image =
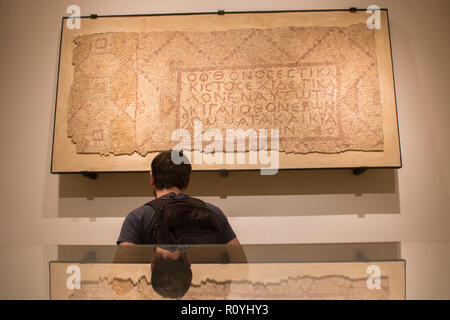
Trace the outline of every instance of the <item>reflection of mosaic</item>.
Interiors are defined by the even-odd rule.
[[[405,261],[384,261],[386,262],[302,263],[267,263],[245,264],[192,264],[191,268],[193,276],[190,288],[182,299],[346,299],[405,299]],[[153,289],[150,283],[151,272],[149,263],[89,263],[77,264],[80,269],[79,277],[80,285],[79,289],[70,289],[68,285],[76,280],[67,268],[73,267],[73,263],[52,262],[50,266],[50,286],[52,299],[163,299]],[[373,287],[375,274],[367,269],[376,265],[379,269],[379,282]]]
[[[238,299],[323,299],[389,299],[389,280],[385,277],[381,277],[381,290],[369,290],[366,285],[367,279],[351,279],[344,276],[333,275],[321,277],[313,277],[307,276],[285,279],[277,283],[268,283],[244,281],[228,281],[220,282],[212,280],[203,281],[197,285],[193,284],[183,298],[188,300],[205,299],[227,299],[231,300]],[[70,295],[69,299],[159,299],[163,298],[153,291],[149,280],[144,276],[135,283],[130,279],[123,279],[115,278],[112,282],[107,278],[81,283],[81,289]]]
[[[172,131],[177,128],[187,129],[192,133],[194,120],[201,120],[203,132],[211,128],[224,129],[279,129],[281,151],[300,153],[337,153],[351,150],[384,151],[382,112],[375,51],[374,32],[361,23],[345,27],[286,27],[266,29],[245,29],[214,32],[178,32],[174,31],[138,33],[113,32],[80,36],[76,38],[73,58],[74,72],[68,116],[68,135],[76,145],[78,153],[131,154],[136,152],[144,156],[149,152],[165,149],[175,144],[169,141]]]

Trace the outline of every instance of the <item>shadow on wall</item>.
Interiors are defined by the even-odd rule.
[[[222,177],[217,171],[209,172],[193,172],[187,193],[219,206],[229,216],[294,216],[317,215],[354,214],[360,215],[376,213],[400,213],[397,180],[397,173],[395,169],[370,169],[358,176],[353,175],[352,170],[338,169],[340,170],[284,170],[273,176],[261,176],[259,171],[231,171],[227,177]],[[78,174],[63,174],[59,176],[59,200],[58,217],[124,217],[128,212],[152,199],[153,192],[149,182],[148,173],[100,173],[95,181]]]

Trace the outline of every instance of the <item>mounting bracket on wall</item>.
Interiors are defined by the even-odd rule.
[[[84,171],[80,173],[83,175],[83,176],[93,180],[97,179],[98,175],[96,172],[90,172]]]
[[[219,172],[220,176],[224,178],[226,178],[229,174],[229,170],[225,169],[220,169]]]
[[[356,175],[360,175],[364,173],[367,169],[367,167],[360,167],[358,168],[354,168],[353,170],[353,174]]]

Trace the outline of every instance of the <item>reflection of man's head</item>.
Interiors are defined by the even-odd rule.
[[[159,247],[156,247],[154,258],[153,257],[151,268],[152,269],[151,276],[151,283],[154,290],[163,297],[170,298],[179,298],[183,297],[190,287],[192,279],[192,273],[188,257],[186,252],[179,250],[170,250]]]

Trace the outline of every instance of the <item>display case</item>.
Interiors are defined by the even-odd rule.
[[[60,260],[49,262],[50,274],[50,299],[131,299],[135,300],[176,298],[189,300],[202,299],[229,299],[233,300],[274,299],[292,300],[307,299],[405,299],[405,261],[398,258],[398,245],[394,243],[363,243],[361,244],[312,244],[246,245],[200,245],[179,247],[173,252],[181,251],[190,266],[187,287],[177,297],[168,295],[169,289],[153,289],[158,280],[153,280],[158,246],[60,246],[59,251]],[[166,286],[182,286],[182,270],[165,273],[165,282]]]

